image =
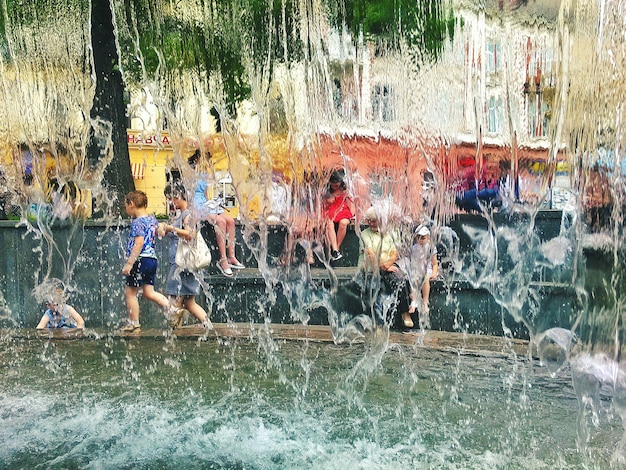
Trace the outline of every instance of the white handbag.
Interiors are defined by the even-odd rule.
[[[195,237],[190,242],[183,239],[179,239],[175,258],[176,265],[185,270],[194,271],[202,269],[208,266],[211,262],[211,252],[201,234],[198,230]]]

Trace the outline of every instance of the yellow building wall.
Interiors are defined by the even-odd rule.
[[[163,193],[165,187],[167,183],[167,173],[174,155],[174,151],[168,132],[154,133],[129,129],[127,135],[129,154],[135,189],[145,192],[148,198],[148,211],[158,216],[167,217],[168,213],[167,202]],[[15,149],[8,147],[0,150],[0,162],[5,170],[20,171],[14,165]],[[86,191],[77,202],[81,205],[80,214],[84,217],[91,217],[91,193]],[[216,170],[227,171],[228,167],[228,160],[224,154],[213,163]],[[57,164],[55,159],[46,154],[45,167],[42,171],[52,168]],[[216,194],[225,188],[230,195],[234,194],[233,186],[214,185]],[[236,202],[234,207],[227,207],[226,211],[236,218],[240,210]],[[191,146],[182,157],[186,158],[194,152]]]
[[[167,183],[167,175],[168,166],[173,158],[174,153],[169,134],[165,131],[157,135],[145,131],[127,130],[127,136],[130,160],[136,190],[144,191],[148,198],[148,211],[158,216],[168,216],[167,204],[163,191]],[[213,170],[217,172],[228,172],[228,159],[224,153],[213,157]],[[231,184],[226,185],[215,183],[213,187],[215,195],[226,189],[227,194],[234,195],[234,190]],[[226,212],[235,218],[239,215],[239,206],[236,200],[234,207],[225,207]],[[182,158],[185,159],[193,153],[194,148],[189,146]]]
[[[173,151],[168,134],[164,132],[157,136],[152,134],[129,130],[127,134],[130,160],[136,190],[144,191],[148,198],[148,211],[160,216],[168,216],[167,204],[163,192],[167,182],[166,177],[167,164],[173,157]]]
[[[145,192],[148,198],[148,211],[158,215],[167,215],[166,200],[163,193],[166,183],[166,162],[172,155],[162,151],[151,153],[140,150],[129,150],[131,165],[135,163],[144,165],[143,178],[134,178],[135,189]]]

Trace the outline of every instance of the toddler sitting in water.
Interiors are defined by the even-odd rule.
[[[36,328],[40,330],[48,328],[71,328],[84,329],[84,321],[80,314],[71,306],[66,304],[64,300],[51,298],[46,303],[47,310],[44,313]]]

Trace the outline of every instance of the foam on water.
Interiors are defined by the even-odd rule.
[[[604,425],[594,432],[586,454],[577,454],[575,444],[577,403],[566,372],[549,377],[546,370],[524,360],[462,355],[396,347],[365,367],[369,370],[361,374],[354,370],[363,351],[359,345],[343,346],[290,343],[277,344],[273,363],[269,365],[254,343],[219,345],[215,343],[101,340],[52,343],[33,340],[3,343],[1,357],[18,354],[10,367],[5,359],[2,372],[6,379],[0,388],[0,461],[10,467],[47,468],[51,466],[91,468],[179,468],[187,465],[208,468],[460,468],[571,468],[582,464],[599,469],[611,459],[612,444],[622,433],[608,407],[600,408],[598,418]],[[47,368],[41,359],[66,362],[66,368]]]

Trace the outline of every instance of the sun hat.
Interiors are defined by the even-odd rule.
[[[378,219],[376,211],[374,207],[369,207],[371,208],[367,209],[364,215],[366,221],[369,220],[376,220]]]
[[[423,225],[418,226],[415,232],[416,235],[421,236],[426,236],[430,235],[430,231],[428,227],[427,226],[422,224]]]

